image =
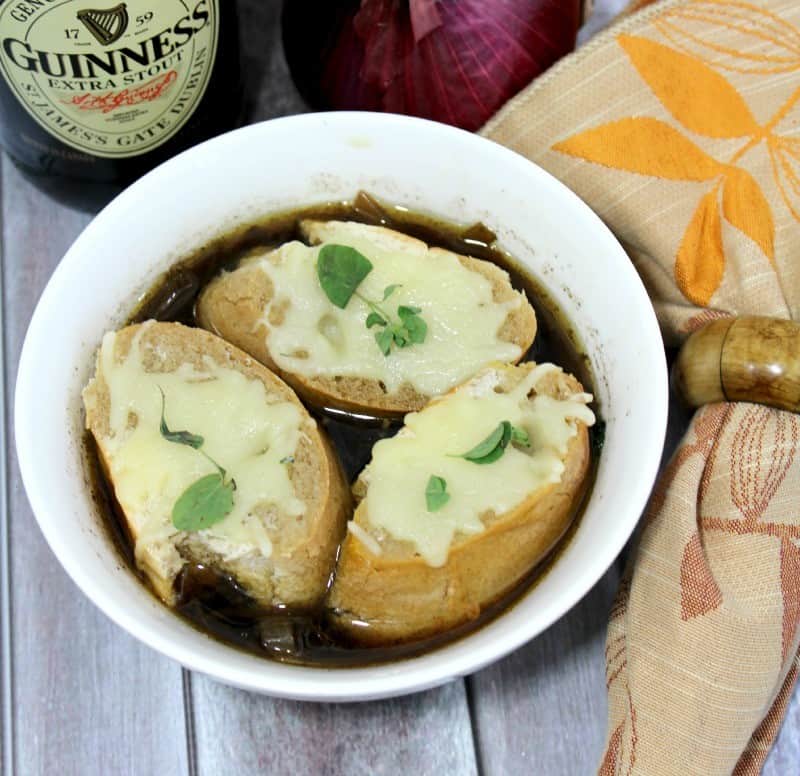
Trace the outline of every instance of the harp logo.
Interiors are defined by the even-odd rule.
[[[78,11],[77,18],[99,43],[105,46],[109,46],[119,40],[128,28],[129,18],[126,3],[122,3],[114,7],[106,10],[88,9]]]

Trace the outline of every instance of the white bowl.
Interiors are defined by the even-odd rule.
[[[108,616],[139,639],[187,667],[236,686],[283,697],[328,701],[382,698],[428,688],[477,670],[515,649],[547,628],[583,597],[614,561],[639,520],[656,474],[664,439],[668,390],[663,345],[648,296],[623,249],[596,215],[562,184],[524,158],[483,138],[442,125],[400,116],[360,113],[298,115],[251,126],[207,142],[169,161],[126,190],[87,227],[56,269],[37,307],[24,343],[16,390],[16,437],[20,468],[33,511],[50,546],[73,580]],[[551,571],[510,610],[469,637],[423,656],[369,668],[321,669],[285,665],[247,654],[203,635],[159,604],[119,558],[91,499],[81,454],[82,419],[80,393],[89,376],[102,333],[123,323],[138,298],[172,262],[229,227],[277,211],[325,201],[350,199],[362,188],[395,203],[464,223],[482,221],[496,232],[501,243],[542,281],[579,331],[590,356],[607,433],[593,494],[576,533]]]

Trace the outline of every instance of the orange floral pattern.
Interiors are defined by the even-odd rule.
[[[758,7],[724,0],[698,0],[667,9],[654,25],[672,40],[682,40],[681,51],[644,37],[621,33],[616,41],[652,93],[684,130],[704,138],[745,141],[727,160],[717,159],[682,131],[658,118],[633,117],[616,120],[563,139],[552,146],[556,151],[619,170],[676,181],[708,182],[710,188],[702,195],[686,228],[675,257],[674,274],[678,289],[694,304],[707,306],[723,280],[726,261],[723,236],[723,223],[748,236],[774,267],[775,255],[775,225],[772,208],[759,183],[737,162],[762,143],[769,153],[776,190],[792,217],[800,221],[800,139],[781,135],[777,128],[800,100],[800,88],[796,89],[768,121],[761,125],[740,93],[715,67],[730,66],[737,52],[724,50],[716,57],[701,58],[695,49],[705,54],[714,50],[714,42],[697,34],[693,36],[680,24],[697,19],[729,27],[752,22],[751,37],[783,46],[776,55],[739,52],[746,62],[776,68],[800,68],[800,48],[794,52],[795,43],[800,47],[800,30]]]
[[[636,750],[638,739],[635,708],[625,674],[628,665],[626,632],[624,624],[627,615],[630,590],[630,578],[623,577],[612,607],[609,622],[609,630],[605,652],[606,666],[606,688],[610,691],[618,692],[624,700],[626,711],[623,719],[610,734],[606,749],[598,771],[598,776],[618,776],[618,774],[632,775],[636,762]]]
[[[731,317],[728,313],[722,311],[706,309],[688,318],[684,323],[682,332],[687,335],[693,333],[712,321]]]
[[[751,406],[746,409],[733,437],[729,469],[730,500],[744,519],[725,519],[703,515],[699,520],[700,532],[695,532],[685,547],[681,567],[681,615],[684,620],[712,612],[723,603],[722,594],[705,557],[702,547],[701,532],[720,530],[739,535],[768,535],[776,538],[780,557],[780,575],[783,604],[782,659],[787,657],[800,621],[800,550],[794,542],[800,540],[800,525],[763,519],[794,462],[800,438],[800,423],[796,416],[759,406]],[[709,478],[717,465],[717,447],[712,450],[699,495],[701,500],[705,497]]]
[[[679,49],[698,57],[717,68],[735,72],[765,75],[792,72],[800,69],[800,31],[777,14],[751,3],[723,0],[696,0],[690,3],[678,5],[666,9],[655,19],[654,26]],[[717,33],[720,29],[735,31],[742,45],[734,48],[717,42]]]
[[[654,734],[653,722],[668,714],[664,686],[679,686],[687,670],[698,676],[706,693],[720,684],[733,687],[738,697],[740,651],[745,643],[777,636],[783,665],[793,658],[800,619],[800,526],[792,513],[800,478],[800,417],[756,405],[722,403],[702,408],[663,474],[652,497],[636,558],[629,566],[611,610],[606,646],[606,682],[613,714],[599,774],[674,773],[679,765],[669,757],[674,747]],[[780,664],[773,664],[763,676],[765,708],[763,722],[756,709],[750,709],[752,728],[742,724],[740,742],[714,772],[756,776],[764,761],[794,683],[795,672],[785,677]],[[732,735],[726,712],[713,713],[724,694],[709,699],[709,706],[691,703],[679,706],[688,730],[701,723],[712,746],[721,734]],[[773,584],[779,589],[783,620],[764,619],[748,599],[761,587],[771,591]],[[664,542],[668,535],[680,541],[679,565],[668,559],[672,550]],[[696,515],[685,509],[686,502],[697,503]],[[671,599],[677,582],[680,593],[679,603]],[[665,768],[648,770],[647,766],[659,762]],[[748,586],[737,583],[742,576],[749,576]],[[719,537],[738,539],[720,544]],[[649,734],[641,732],[644,719]],[[691,748],[680,752],[693,757]]]
[[[681,619],[686,620],[715,611],[722,603],[722,593],[706,561],[699,532],[695,532],[684,549],[680,570],[681,604]]]

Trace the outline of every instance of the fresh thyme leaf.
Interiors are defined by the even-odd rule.
[[[194,434],[188,431],[173,431],[168,428],[165,418],[165,396],[163,390],[159,387],[162,399],[162,407],[160,427],[160,432],[163,438],[170,442],[186,445],[198,450],[204,444],[204,437]]]
[[[378,346],[384,356],[388,356],[390,352],[392,342],[394,338],[394,331],[388,327],[375,334],[375,339]]]
[[[421,308],[410,306],[402,305],[398,307],[398,314],[400,318],[404,321],[408,318],[412,316],[416,316],[421,312]]]
[[[396,326],[391,327],[394,343],[400,348],[404,348],[410,344],[409,340],[410,336],[408,330],[403,326],[394,325]]]
[[[471,450],[461,456],[457,456],[478,464],[489,464],[499,459],[504,453],[510,442],[526,447],[530,447],[530,439],[528,433],[523,429],[514,426],[508,421],[502,421],[489,436]]]
[[[351,247],[333,244],[326,244],[320,250],[317,262],[317,273],[320,284],[327,297],[335,306],[344,309],[360,284],[373,268],[372,263],[358,251]]]
[[[371,328],[376,325],[382,326],[386,326],[388,322],[378,313],[373,311],[374,312],[370,312],[366,319],[366,328],[370,329]]]
[[[398,307],[398,315],[402,323],[404,340],[405,338],[408,344],[421,344],[425,340],[427,333],[427,324],[419,315],[422,308],[402,305]]]
[[[427,334],[427,325],[422,318],[415,314],[406,317],[403,322],[408,335],[407,339],[413,344],[420,344],[424,342]]]
[[[446,481],[439,476],[431,475],[427,484],[425,493],[427,510],[431,512],[437,511],[446,505],[450,499],[450,495],[446,491]]]
[[[603,448],[605,440],[606,428],[606,422],[598,418],[595,424],[589,429],[590,445],[592,453],[595,457],[599,455]]]
[[[172,523],[180,531],[198,531],[209,527],[219,522],[232,511],[235,486],[233,479],[226,483],[222,474],[214,473],[202,477],[187,488],[177,500],[172,511]]]
[[[391,284],[385,288],[383,294],[382,301],[386,301],[398,288],[402,287],[402,284]]]
[[[460,456],[467,460],[480,464],[487,464],[493,462],[501,457],[511,437],[512,429],[510,422],[506,421],[502,421],[483,441],[467,452]]]
[[[163,422],[160,429],[163,437],[168,441],[189,446],[195,449],[199,449],[204,444],[204,438],[187,431],[170,431]]]
[[[531,445],[529,434],[525,429],[512,426],[512,434],[511,439],[512,443],[525,447],[530,447]]]

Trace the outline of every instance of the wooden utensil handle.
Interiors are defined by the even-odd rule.
[[[676,387],[690,405],[696,407],[709,403],[723,401],[743,401],[763,404],[794,412],[800,412],[800,325],[788,320],[760,317],[742,317],[714,321],[692,334],[683,346],[676,361],[673,374]]]

